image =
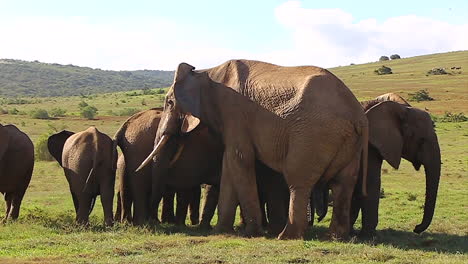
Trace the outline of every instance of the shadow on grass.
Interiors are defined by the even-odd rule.
[[[176,234],[184,234],[190,236],[202,236],[204,237],[216,234],[211,230],[202,229],[198,226],[178,226],[170,224],[151,224],[140,227],[136,227],[130,224],[116,223],[114,227],[105,227],[101,221],[101,218],[95,217],[91,217],[89,226],[82,226],[75,223],[74,213],[71,211],[58,214],[50,214],[39,208],[26,210],[17,222],[26,224],[35,223],[54,230],[59,233],[88,232],[105,232],[109,231],[118,232],[135,232],[149,234],[169,235]],[[370,240],[362,240],[356,237],[352,238],[348,243],[364,243],[372,246],[379,245],[389,245],[404,250],[417,250],[455,254],[468,254],[468,236],[463,236],[450,234],[425,232],[419,235],[409,231],[404,231],[391,229],[377,230],[377,236]],[[308,230],[305,235],[305,240],[316,240],[323,241],[328,240],[327,235],[328,228],[324,227],[313,227]],[[242,228],[238,227],[234,232],[226,235],[238,236],[242,236]],[[276,239],[277,236],[268,234],[264,235],[269,239]]]
[[[404,250],[417,250],[434,252],[456,254],[464,254],[468,253],[468,236],[463,236],[451,234],[439,233],[433,233],[425,232],[421,234],[417,234],[413,232],[391,229],[377,230],[377,236],[371,239],[361,239],[357,237],[352,237],[349,242],[352,243],[362,243],[373,246],[378,245],[389,245],[396,248]],[[326,234],[329,229],[325,227],[315,227],[309,229],[305,236],[305,240],[321,240],[319,241],[329,240]]]

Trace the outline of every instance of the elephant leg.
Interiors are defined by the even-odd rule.
[[[356,184],[353,194],[351,202],[350,219],[350,232],[353,236],[354,234],[354,225],[357,219],[362,207],[362,198],[363,200],[362,193],[362,188],[360,188],[361,184],[360,185],[358,180],[358,184]]]
[[[266,195],[266,205],[268,220],[268,229],[269,233],[276,236],[280,233],[287,223],[289,205],[289,191],[286,183],[283,176],[279,174],[274,174],[276,175],[271,175],[272,179],[268,187],[265,191]]]
[[[189,202],[189,206],[191,225],[195,225],[199,224],[200,212],[199,214],[200,208],[200,207],[201,185],[196,187],[191,190],[191,198]]]
[[[78,204],[78,199],[75,194],[71,191],[71,190],[70,188],[71,195],[72,193],[72,198],[75,210],[75,213],[78,213],[78,208],[79,202]]]
[[[163,202],[161,220],[162,223],[169,223],[174,224],[175,222],[174,205],[175,191],[171,188],[167,187],[164,193],[163,198]]]
[[[258,198],[255,170],[255,161],[253,151],[246,147],[244,149],[240,148],[225,150],[223,158],[223,163],[221,183],[220,199],[218,205],[218,211],[219,219],[216,231],[227,231],[232,230],[237,204],[237,200],[240,204],[245,222],[245,235],[249,237],[253,236],[257,236],[262,233],[260,208]]]
[[[113,226],[114,221],[112,212],[113,210],[113,204],[114,190],[113,185],[103,184],[100,185],[102,186],[100,190],[101,196],[101,203],[103,208],[104,216],[104,221],[106,226]]]
[[[350,221],[351,201],[358,174],[359,170],[360,156],[357,156],[357,158],[353,159],[348,165],[341,170],[331,182],[331,187],[334,199],[333,204],[333,210],[332,219],[330,225],[330,236],[337,239],[348,239],[350,228]]]
[[[7,221],[8,217],[9,218],[12,207],[13,196],[12,193],[5,193],[6,210],[5,217],[4,216],[4,221]]]
[[[210,224],[217,206],[219,197],[219,186],[209,185],[205,185],[205,198],[203,206],[202,205],[203,209],[200,226],[205,229],[210,229],[211,225]]]
[[[149,209],[148,202],[148,194],[145,192],[136,193],[135,192],[133,204],[134,208],[133,213],[133,224],[136,225],[140,226],[144,224],[148,219],[148,207]]]
[[[279,235],[278,238],[283,240],[288,239],[299,239],[303,237],[307,226],[307,207],[310,195],[311,190],[311,186],[307,185],[307,186],[296,185],[292,184],[294,185],[290,185],[290,192],[289,215],[288,220],[283,230]],[[315,179],[319,178],[314,176]]]
[[[214,231],[217,233],[228,233],[233,231],[233,226],[238,202],[236,193],[233,185],[232,180],[226,172],[229,168],[223,159],[223,169],[222,167],[223,174],[221,177],[221,181],[219,194],[218,207],[218,221],[215,227]]]
[[[378,160],[377,162],[374,162],[375,157],[370,157],[368,178],[367,185],[367,189],[368,193],[367,197],[362,197],[362,228],[359,236],[375,236],[376,228],[378,224],[378,213],[380,196],[381,186],[381,168],[382,160]]]
[[[116,205],[116,209],[114,217],[115,222],[116,221],[123,222],[122,213],[122,200],[121,195],[119,190],[116,195],[117,199]]]
[[[19,216],[20,209],[21,205],[26,189],[19,191],[14,193],[12,196],[11,208],[9,218],[16,220]]]
[[[84,225],[88,224],[89,220],[89,215],[92,209],[93,203],[93,196],[87,193],[81,193],[81,195],[77,195],[79,203],[77,216],[76,217],[76,221],[80,224]]]
[[[175,219],[176,225],[183,226],[185,226],[185,222],[186,218],[191,194],[191,190],[185,190],[183,191],[178,191],[176,194],[176,202],[177,200],[176,207],[176,215]]]
[[[308,224],[309,226],[313,226],[314,225],[315,215],[316,210],[314,200],[314,193],[317,191],[315,187],[314,189],[311,193],[309,197],[308,212]]]

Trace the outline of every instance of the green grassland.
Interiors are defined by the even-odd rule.
[[[468,263],[468,122],[452,123],[436,122],[436,128],[440,143],[443,164],[436,210],[433,222],[427,231],[420,235],[412,233],[413,227],[421,221],[425,183],[423,170],[416,172],[410,163],[403,161],[398,171],[384,163],[382,185],[384,194],[381,203],[378,237],[372,241],[362,241],[355,239],[345,242],[323,240],[330,221],[330,214],[321,222],[308,231],[304,241],[279,241],[271,237],[247,239],[236,235],[213,235],[196,227],[177,227],[170,225],[152,226],[141,228],[120,224],[110,228],[103,228],[102,208],[98,201],[92,214],[90,227],[86,228],[75,225],[72,201],[63,172],[56,162],[37,161],[32,181],[24,199],[19,221],[0,224],[0,263],[331,263]],[[330,70],[346,82],[360,100],[369,99],[386,92],[397,92],[405,96],[421,89],[427,89],[435,101],[412,103],[417,107],[429,109],[433,114],[441,115],[446,111],[468,113],[468,52],[454,52],[389,61],[383,64],[393,69],[394,74],[377,76],[372,72],[383,63],[374,63],[334,68]],[[142,110],[161,105],[163,97],[159,94],[144,95],[139,91],[95,95],[85,98],[78,96],[73,97],[27,98],[28,104],[0,104],[3,109],[17,108],[21,112],[26,113],[37,108],[49,110],[58,107],[67,110],[67,116],[49,120],[32,119],[27,115],[0,114],[0,124],[14,123],[36,142],[40,135],[62,129],[77,131],[93,125],[112,136],[126,117],[114,114],[128,107]],[[96,120],[87,120],[80,117],[78,105],[83,100],[99,109]],[[435,67],[447,67],[462,66],[461,73],[439,76],[426,76],[426,72]]]

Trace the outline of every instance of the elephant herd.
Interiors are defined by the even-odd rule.
[[[327,212],[330,189],[333,196],[333,209],[329,232],[330,237],[345,239],[353,232],[353,227],[360,210],[362,215],[361,236],[373,236],[376,232],[381,184],[381,167],[384,159],[394,168],[398,168],[402,157],[411,162],[417,171],[423,164],[426,174],[426,191],[423,220],[413,231],[419,234],[429,227],[434,213],[441,168],[440,150],[433,123],[427,112],[411,107],[402,97],[391,93],[360,103],[342,81],[325,69],[310,66],[284,67],[258,61],[242,60],[231,60],[213,68],[196,71],[193,66],[183,63],[178,66],[172,86],[166,95],[163,108],[155,108],[135,114],[123,123],[112,139],[93,127],[78,133],[63,131],[49,137],[48,144],[49,151],[63,169],[69,185],[76,213],[77,222],[86,224],[97,195],[101,195],[105,225],[112,225],[114,221],[126,221],[137,225],[162,222],[184,224],[189,209],[191,224],[211,229],[210,223],[217,207],[218,219],[214,232],[232,232],[237,208],[240,205],[243,233],[247,236],[260,236],[264,229],[281,239],[302,239],[316,208],[321,220]],[[7,206],[6,218],[17,218],[21,201],[32,175],[34,152],[31,140],[13,125],[0,126],[0,191],[4,193]],[[113,216],[114,189],[116,174],[118,179],[117,207]],[[205,186],[201,218],[199,214],[201,185]],[[161,219],[157,214],[162,199]],[[174,212],[174,196],[178,203]],[[117,148],[123,153],[117,156]]]

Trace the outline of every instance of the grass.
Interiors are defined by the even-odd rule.
[[[110,228],[103,228],[102,208],[98,200],[91,216],[91,223],[88,229],[75,225],[73,207],[66,180],[61,169],[56,162],[36,162],[32,181],[24,199],[19,220],[0,225],[0,263],[331,263],[468,263],[468,257],[468,140],[468,122],[452,123],[435,122],[442,153],[442,173],[435,216],[429,229],[421,235],[412,233],[413,227],[421,221],[424,198],[424,171],[415,172],[410,163],[403,161],[399,170],[395,170],[385,163],[383,168],[382,185],[386,195],[382,198],[377,238],[373,241],[360,241],[356,239],[345,242],[322,240],[330,222],[330,214],[321,222],[308,231],[304,241],[279,241],[271,237],[247,239],[236,235],[213,235],[196,227],[176,227],[171,225],[151,226],[141,228],[120,224]],[[416,82],[426,78],[445,77],[459,78],[459,75],[425,77],[426,70],[436,67],[461,66],[463,70],[468,68],[468,52],[428,56],[433,65],[418,57],[384,62],[395,71],[391,76],[368,75],[367,82],[353,76],[362,72],[371,73],[380,63],[342,67],[331,70],[338,74],[350,86],[360,99],[368,99],[389,91],[403,91],[403,95],[425,88],[436,101],[415,103],[418,107],[442,110],[434,112],[439,115],[447,111],[468,113],[467,90],[463,86],[467,79],[445,80],[450,88],[438,88],[437,80],[428,80],[426,88]],[[0,124],[15,123],[35,141],[40,135],[52,130],[68,129],[78,131],[93,125],[112,136],[126,117],[105,115],[108,110],[118,111],[127,108],[147,109],[161,104],[161,97],[157,95],[128,96],[122,93],[93,96],[85,101],[99,109],[97,120],[86,120],[70,113],[79,113],[78,103],[84,98],[78,97],[50,98],[38,98],[36,104],[2,105],[25,111],[35,108],[51,109],[57,106],[66,109],[68,116],[50,120],[40,120],[20,115],[0,115]],[[416,80],[414,86],[406,85],[411,76]],[[148,106],[140,105],[143,97]],[[446,93],[440,89],[451,89]],[[387,80],[396,76],[402,77]]]

